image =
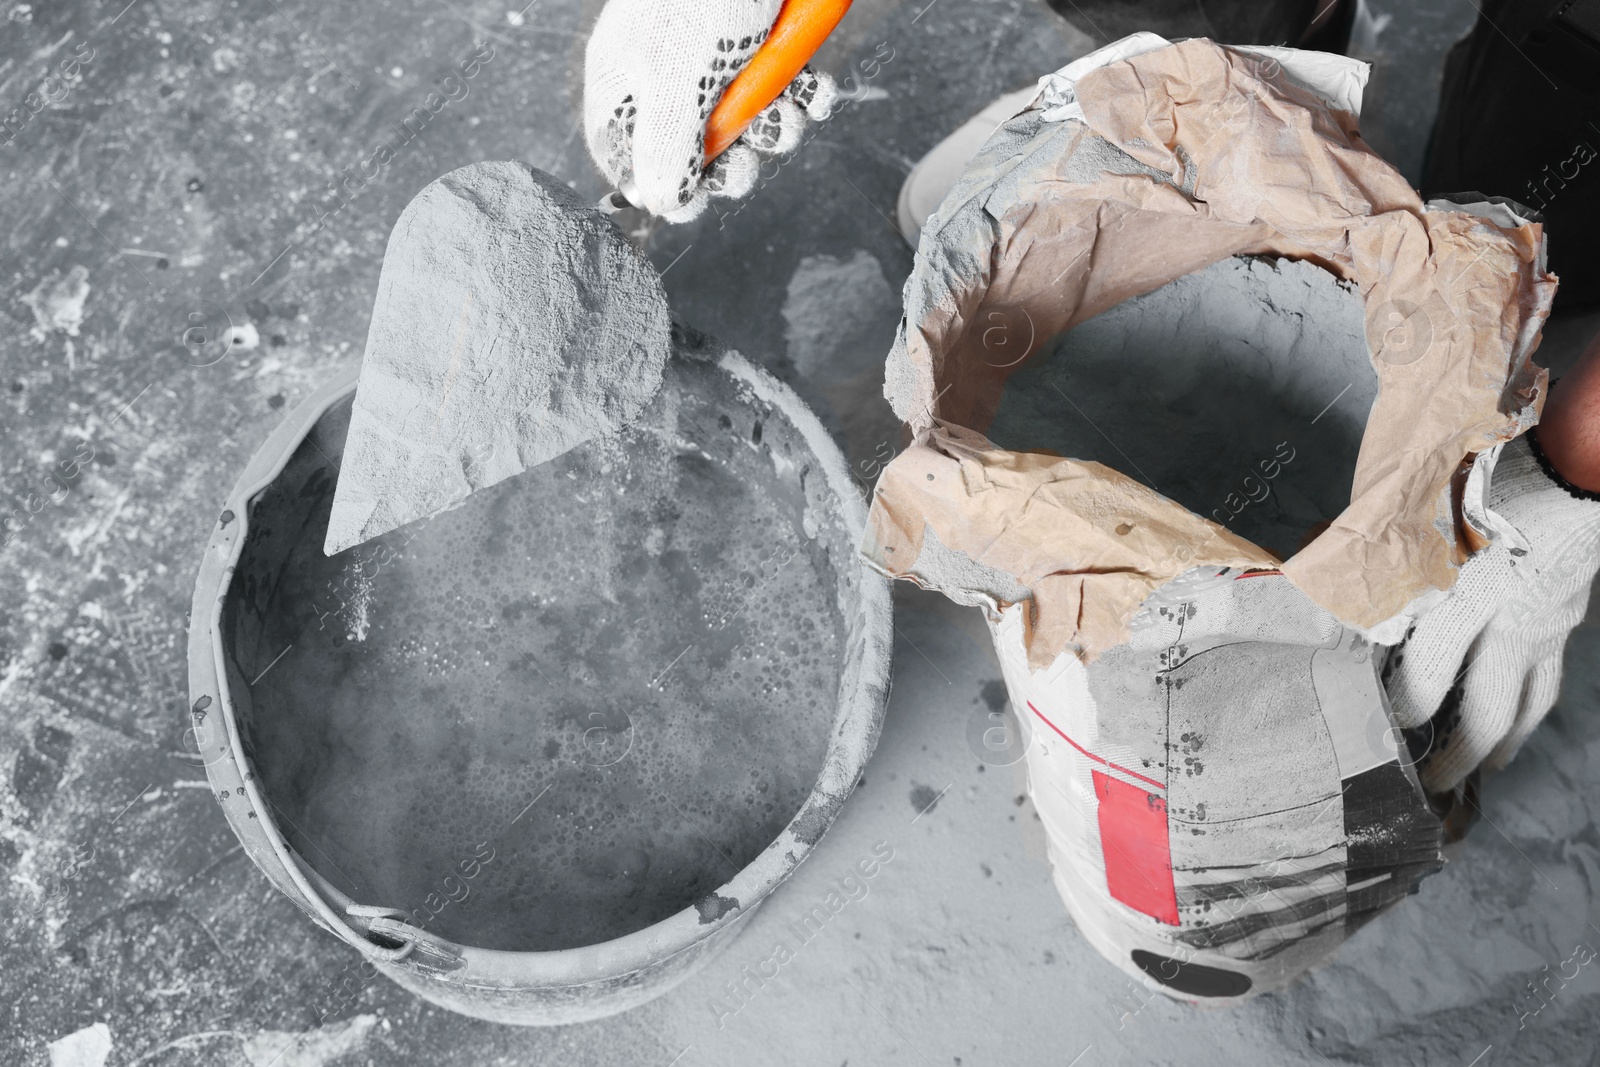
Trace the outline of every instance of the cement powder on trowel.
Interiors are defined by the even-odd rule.
[[[458,169],[430,184],[400,214],[387,247],[325,548],[330,555],[453,503],[596,437],[614,433],[642,410],[659,388],[670,341],[669,313],[659,277],[608,220],[555,179],[521,163],[489,162]]]

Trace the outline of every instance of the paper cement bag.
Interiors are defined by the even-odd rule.
[[[905,296],[906,317],[887,364],[886,395],[915,438],[880,476],[862,552],[875,567],[986,610],[1014,709],[1032,730],[1026,758],[1032,796],[1047,831],[1057,887],[1085,936],[1112,962],[1178,998],[1226,1004],[1286,985],[1439,865],[1440,831],[1389,714],[1378,673],[1379,646],[1399,642],[1414,617],[1446,593],[1462,561],[1501,529],[1482,496],[1499,447],[1537,422],[1548,378],[1530,359],[1554,294],[1541,229],[1502,204],[1423,204],[1403,178],[1364,144],[1356,127],[1365,65],[1332,55],[1165,40],[1139,33],[1043,79],[1033,103],[994,134],[927,225]],[[1171,281],[1244,253],[1315,263],[1359,293],[1376,387],[1345,509],[1286,560],[1100,462],[998,448],[986,436],[1009,380],[1046,339]],[[995,361],[985,331],[1021,317],[1030,327],[1024,352]]]

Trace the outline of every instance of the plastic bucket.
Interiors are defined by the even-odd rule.
[[[887,697],[892,631],[889,587],[856,558],[865,510],[835,443],[792,392],[736,354],[678,326],[661,395],[620,441],[597,442],[472,496],[458,508],[328,559],[320,550],[356,382],[354,367],[306,399],[266,440],[226,500],[197,577],[190,636],[191,718],[212,787],[248,856],[311,919],[361,951],[364,966],[453,1011],[504,1023],[545,1026],[603,1017],[640,1004],[676,985],[729,943],[744,918],[798,866],[836,816],[875,746]]]

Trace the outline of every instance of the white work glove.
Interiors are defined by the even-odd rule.
[[[783,0],[610,0],[599,16],[586,48],[583,118],[587,146],[600,171],[637,205],[672,222],[685,222],[702,213],[710,196],[738,198],[752,191],[764,156],[789,152],[798,147],[807,118],[826,119],[838,94],[832,79],[807,67],[722,155],[706,168],[703,148],[706,120],[729,83],[763,44]]]
[[[1398,727],[1413,728],[1430,720],[1458,680],[1462,687],[1459,721],[1444,735],[1443,746],[1422,761],[1422,781],[1431,793],[1451,791],[1480,764],[1495,770],[1502,769],[1545,715],[1559,694],[1563,651],[1568,635],[1584,617],[1593,579],[1600,564],[1600,502],[1576,497],[1544,473],[1525,436],[1505,445],[1491,476],[1486,503],[1521,536],[1503,535],[1466,561],[1448,598],[1421,618],[1391,659],[1386,685]]]

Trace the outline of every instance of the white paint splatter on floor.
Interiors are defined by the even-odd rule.
[[[369,1033],[378,1020],[376,1015],[364,1014],[314,1030],[299,1033],[264,1030],[242,1041],[242,1050],[247,1061],[253,1067],[325,1067],[337,1058],[362,1047]]]
[[[818,384],[840,381],[879,365],[893,340],[901,306],[877,259],[866,251],[857,249],[847,260],[831,255],[815,255],[802,258],[790,280],[782,309],[788,354],[801,374]]]
[[[64,277],[55,272],[40,281],[32,291],[21,297],[21,301],[32,310],[37,322],[31,333],[37,340],[44,341],[51,331],[60,330],[70,336],[77,336],[85,314],[85,303],[90,291],[87,268],[81,265],[73,265]]]
[[[103,1022],[97,1022],[91,1025],[57,1040],[49,1045],[50,1067],[103,1067],[113,1048],[113,1041],[109,1027]]]

